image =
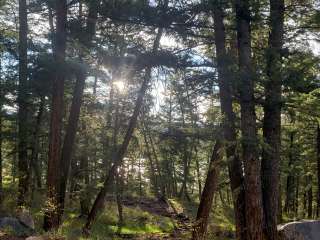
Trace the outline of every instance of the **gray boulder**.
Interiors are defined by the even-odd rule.
[[[26,225],[22,222],[16,218],[10,217],[3,217],[5,218],[0,218],[0,231],[16,236],[20,237],[24,237],[29,236],[34,234],[34,230],[30,227]]]
[[[303,221],[293,222],[284,225],[278,226],[279,235],[281,240],[319,240],[320,238],[320,221],[306,220],[301,220]]]
[[[35,224],[32,216],[29,210],[22,208],[24,209],[20,209],[17,214],[17,217],[20,222],[29,227],[32,229],[35,229]]]

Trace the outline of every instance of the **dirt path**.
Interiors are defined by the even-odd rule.
[[[157,215],[171,218],[174,224],[175,228],[173,232],[169,234],[147,234],[142,236],[138,236],[133,239],[140,240],[147,239],[151,240],[166,239],[179,240],[186,239],[186,236],[191,233],[192,225],[190,220],[181,209],[177,209],[171,204],[170,200],[155,199],[143,198],[137,199],[139,198],[127,198],[122,201],[122,204],[127,207],[140,207],[144,211]]]

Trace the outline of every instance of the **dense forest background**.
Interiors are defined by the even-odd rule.
[[[85,236],[94,239],[116,239],[126,235],[148,239],[172,236],[168,239],[227,239],[235,237],[242,240],[278,239],[276,225],[294,220],[319,218],[320,208],[320,1],[314,0],[68,0],[0,0],[0,217],[17,215],[19,211],[29,211],[34,219],[37,233],[49,232],[50,236],[75,239]]]

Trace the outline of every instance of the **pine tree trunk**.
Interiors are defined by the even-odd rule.
[[[157,178],[160,189],[160,194],[161,194],[160,198],[165,198],[166,196],[166,190],[163,177],[161,172],[161,168],[160,164],[155,147],[155,145],[151,135],[150,130],[146,127],[149,138],[151,148],[153,157],[154,157],[156,169],[157,175],[158,178]]]
[[[182,156],[183,168],[183,178],[181,186],[179,193],[179,198],[185,197],[189,202],[190,200],[190,198],[188,193],[187,184],[188,179],[189,175],[188,158],[188,146],[186,137],[183,141],[183,152]],[[185,113],[184,109],[185,107],[183,103],[183,98],[182,100],[180,96],[178,99],[179,103],[179,105],[182,117],[182,128],[186,128],[185,121]]]
[[[90,201],[88,189],[89,181],[89,170],[88,157],[89,159],[87,147],[88,148],[89,143],[87,134],[84,134],[84,139],[85,137],[84,144],[84,148],[83,153],[80,159],[80,178],[81,186],[80,205],[80,215],[83,217],[88,216],[90,208]]]
[[[67,8],[67,4],[66,0],[56,0],[56,28],[54,46],[54,55],[57,66],[57,70],[54,74],[53,86],[50,129],[49,148],[47,183],[47,206],[49,206],[46,210],[44,216],[44,230],[48,231],[48,230],[59,227],[58,202],[59,200],[57,195],[59,191],[59,181],[61,145],[61,135],[63,112],[65,71],[63,69],[65,61],[66,43]]]
[[[123,173],[124,169],[122,167],[119,171],[119,175],[116,178],[116,199],[118,211],[118,227],[117,231],[120,235],[124,222],[123,211],[122,199],[123,191],[123,184],[124,186],[123,179]]]
[[[201,181],[200,172],[200,170],[199,160],[196,153],[196,171],[197,175],[198,187],[199,200],[201,200],[202,185]],[[197,150],[196,151],[197,153]]]
[[[263,133],[264,140],[267,146],[263,149],[262,158],[262,179],[263,193],[264,215],[264,227],[266,236],[268,240],[278,240],[277,226],[279,178],[280,152],[281,110],[282,79],[281,72],[281,50],[283,45],[284,23],[284,0],[270,0],[270,25],[269,48],[267,52],[267,70],[268,80],[265,85],[265,99],[264,110]]]
[[[73,148],[77,129],[82,102],[82,98],[85,85],[86,73],[84,69],[79,69],[76,73],[76,83],[74,89],[72,103],[66,133],[64,140],[63,145],[61,156],[61,172],[59,182],[59,190],[58,215],[60,221],[64,211],[64,207],[66,190]],[[90,1],[89,6],[88,15],[86,25],[86,32],[85,36],[86,38],[82,41],[85,46],[90,47],[91,43],[96,31],[96,25],[98,10],[98,1]]]
[[[251,32],[250,21],[251,17],[250,8],[250,4],[248,0],[236,0],[236,10],[237,32],[238,43],[239,63],[240,84],[239,88],[240,92],[241,120],[242,149],[245,177],[244,181],[245,189],[245,204],[247,240],[263,240],[263,210],[262,199],[261,176],[261,163],[259,159],[256,121],[254,91],[254,72],[252,68],[251,45]]]
[[[290,138],[289,157],[289,164],[288,162],[289,172],[287,177],[286,186],[286,197],[284,211],[288,214],[292,212],[293,212],[294,204],[294,178],[293,174],[294,158],[293,154],[294,146],[294,132],[290,132]]]
[[[308,206],[308,218],[311,219],[313,215],[312,216],[313,210],[313,199],[312,182],[312,177],[310,174],[307,179],[308,179],[308,183],[309,187],[307,192]]]
[[[86,73],[80,70],[76,74],[76,81],[74,89],[72,101],[68,123],[62,149],[60,166],[61,165],[59,195],[59,223],[64,211],[65,197],[68,178],[70,167],[72,154],[78,125],[81,106],[82,104],[82,99],[85,83]]]
[[[283,220],[283,218],[282,214],[283,216],[282,205],[282,196],[281,192],[282,194],[281,188],[282,190],[282,185],[280,181],[279,187],[278,202],[278,215],[277,217],[278,221],[276,222],[281,223]]]
[[[98,213],[98,211],[104,208],[105,201],[105,197],[107,192],[110,188],[114,180],[115,175],[119,166],[121,166],[133,133],[134,132],[137,121],[143,102],[144,97],[151,79],[151,68],[147,68],[146,71],[143,82],[139,91],[138,94],[134,110],[130,119],[128,127],[123,141],[113,160],[113,164],[108,172],[103,186],[100,190],[95,200],[90,212],[83,230],[84,234],[89,234],[89,231]],[[157,52],[162,34],[163,30],[159,28],[153,47],[153,52]]]
[[[235,117],[232,104],[232,73],[232,63],[230,58],[227,53],[225,44],[226,40],[226,35],[223,20],[223,12],[221,4],[220,5],[216,4],[214,7],[214,18],[215,38],[217,61],[218,74],[221,106],[221,111],[223,114],[223,129],[226,153],[228,161],[228,168],[234,205],[235,216],[236,234],[237,239],[245,239],[246,234],[245,209],[243,177],[242,163],[236,149],[236,144],[237,140],[236,136]]]
[[[27,123],[28,115],[28,100],[27,86],[28,82],[27,53],[27,34],[28,30],[27,15],[27,7],[26,0],[19,0],[19,76],[18,99],[17,98],[18,106],[18,175],[19,179],[18,190],[18,196],[17,201],[19,206],[24,206],[26,203],[26,196],[28,188],[28,157],[27,153],[28,143],[28,121]]]
[[[193,240],[204,240],[206,235],[209,215],[211,211],[212,204],[214,197],[214,193],[216,189],[218,177],[219,165],[223,155],[222,146],[222,142],[219,140],[217,140],[214,147],[212,155],[210,161],[206,180],[204,188],[201,196],[201,200],[198,209],[197,213],[196,222],[193,232],[192,237]]]
[[[151,183],[153,187],[153,191],[155,195],[158,195],[159,193],[159,189],[157,176],[156,175],[155,166],[153,162],[152,156],[150,151],[150,147],[147,138],[146,134],[146,130],[144,127],[143,131],[143,135],[145,144],[147,158],[149,159],[150,169],[150,175]]]
[[[74,202],[71,200],[73,200],[76,193],[77,188],[77,184],[79,181],[79,175],[78,177],[79,168],[80,164],[77,162],[79,162],[77,158],[75,157],[73,157],[71,163],[70,175],[69,198],[70,202]]]
[[[297,218],[299,209],[299,196],[300,180],[300,176],[297,176],[296,179],[295,193],[294,208],[294,213],[295,213],[294,217]]]
[[[2,131],[2,122],[3,124],[2,115],[2,93],[0,89],[0,92],[0,125],[0,210],[2,206],[3,196],[4,198],[3,189],[3,175],[2,177],[3,167],[2,150],[2,144],[3,140]]]
[[[320,214],[320,126],[318,122],[317,125],[317,204],[316,217],[319,218]]]
[[[87,222],[84,228],[84,233],[88,233],[91,226],[97,215],[99,210],[103,209],[104,205],[105,197],[107,192],[110,188],[114,180],[115,175],[119,166],[121,166],[124,156],[126,152],[132,136],[137,120],[139,112],[143,102],[143,97],[147,88],[149,81],[151,71],[149,70],[146,75],[142,86],[139,92],[138,99],[137,99],[135,108],[130,120],[129,125],[125,137],[121,146],[114,158],[113,163],[106,177],[104,184],[96,198],[93,206],[92,207],[88,217]]]
[[[305,188],[303,196],[303,211],[304,209],[303,213],[303,217],[307,216],[306,215],[307,209],[307,191]]]
[[[3,99],[4,95],[2,79],[0,76],[0,211],[1,209],[4,196],[3,191],[3,164],[2,149],[3,137],[2,133],[3,127],[2,129],[3,121]],[[2,70],[1,57],[0,60],[0,74],[2,74]]]
[[[112,154],[111,143],[110,145],[111,140],[109,135],[108,132],[112,130],[112,117],[114,109],[114,97],[115,93],[114,88],[114,76],[112,76],[112,79],[110,85],[109,102],[107,112],[106,120],[106,124],[102,132],[103,144],[103,154],[104,158],[103,158],[105,169],[108,170],[112,164],[113,163],[109,160],[112,159]]]
[[[38,188],[41,188],[42,186],[41,176],[39,166],[39,157],[38,159],[39,151],[39,135],[40,133],[44,110],[45,101],[45,97],[41,95],[38,112],[37,114],[35,126],[33,136],[32,150],[30,164],[30,169],[33,168],[34,172],[34,176],[36,179],[36,184]]]
[[[75,138],[77,131],[78,124],[81,106],[82,104],[82,97],[86,79],[87,75],[83,69],[78,69],[76,73],[76,83],[74,89],[72,103],[66,133],[64,140],[63,145],[61,156],[61,173],[59,181],[59,207],[58,205],[59,222],[63,214],[66,190],[68,181],[68,177]],[[89,10],[86,25],[86,33],[83,37],[82,42],[85,46],[90,47],[91,43],[96,31],[96,25],[98,14],[98,5],[99,5],[97,1],[90,1],[88,6]],[[80,7],[80,11],[82,10]]]

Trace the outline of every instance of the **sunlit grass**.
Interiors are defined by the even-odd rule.
[[[112,203],[108,203],[108,206],[102,215],[97,220],[93,226],[91,232],[89,239],[120,239],[119,235],[123,236],[124,235],[132,236],[149,234],[163,234],[172,232],[174,228],[174,225],[170,218],[154,215],[144,211],[138,207],[133,208],[125,207],[123,208],[124,212],[124,222],[119,232],[118,225],[118,217],[116,204]],[[83,239],[81,230],[85,222],[85,219],[79,218],[77,214],[69,212],[62,225],[57,232],[51,234],[55,237],[64,237],[71,240],[76,239]]]
[[[235,231],[234,218],[234,213],[232,208],[228,206],[220,206],[215,208],[212,214],[213,220],[213,225],[220,227],[222,229],[228,230],[231,231]]]
[[[123,205],[123,215],[124,221],[120,230],[118,227],[118,212],[116,203],[112,202],[108,202],[106,207],[93,225],[90,236],[86,239],[92,240],[113,239],[118,239],[138,237],[143,236],[147,239],[149,235],[159,235],[172,233],[177,226],[179,225],[177,219],[173,219],[148,212],[137,206],[127,207]],[[39,235],[49,235],[51,239],[65,239],[70,240],[77,239],[85,239],[82,235],[82,229],[86,219],[79,217],[79,199],[74,198],[71,205],[68,201],[65,212],[62,226],[57,231],[46,233],[42,230],[43,220],[43,203],[45,200],[45,196],[44,192],[35,191],[32,206],[30,210],[35,221],[36,231]],[[211,214],[210,221],[208,228],[208,239],[222,239],[216,237],[214,232],[219,231],[225,232],[234,231],[233,215],[233,211],[231,207],[217,204]],[[170,199],[170,204],[175,208],[178,213],[183,213],[190,217],[190,223],[191,225],[196,213],[198,205],[197,199],[191,201],[176,199]],[[16,186],[11,184],[10,186],[6,186],[6,192],[13,196],[6,198],[5,207],[11,206],[10,209],[14,209],[16,202],[15,191],[16,193]],[[185,238],[189,239],[191,232],[185,231]]]

